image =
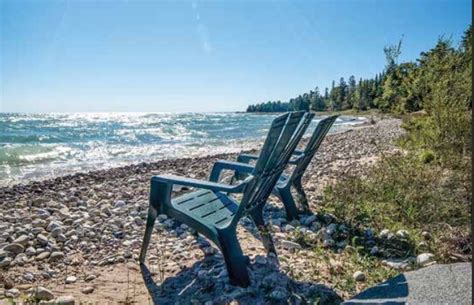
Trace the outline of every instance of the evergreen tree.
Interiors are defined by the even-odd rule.
[[[346,100],[347,102],[347,107],[345,108],[350,109],[354,107],[354,105],[356,96],[356,92],[357,86],[355,78],[352,74],[349,78],[348,83],[348,91]]]
[[[316,86],[314,93],[312,97],[311,104],[311,110],[316,111],[323,111],[326,109],[326,105],[322,96],[320,95],[318,86],[317,88]]]

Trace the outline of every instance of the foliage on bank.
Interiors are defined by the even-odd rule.
[[[423,110],[430,111],[436,111],[439,103],[449,103],[451,108],[466,105],[467,92],[470,92],[470,70],[465,68],[471,65],[471,44],[470,25],[459,45],[455,47],[450,39],[440,38],[435,46],[431,50],[421,53],[419,58],[414,62],[397,63],[401,53],[402,41],[395,45],[385,46],[384,51],[387,63],[384,71],[378,74],[374,78],[357,80],[353,75],[346,81],[342,76],[337,84],[333,80],[331,88],[325,88],[324,92],[320,92],[318,87],[286,102],[278,101],[272,101],[248,106],[247,112],[279,112],[297,110],[330,111],[379,109],[384,112],[407,113]],[[446,91],[454,89],[455,93]]]
[[[395,230],[403,229],[411,231],[414,239],[422,240],[420,232],[428,232],[433,236],[428,243],[424,242],[418,245],[417,252],[428,251],[434,253],[439,261],[444,262],[471,260],[472,256],[470,227],[472,194],[471,175],[471,119],[472,97],[471,77],[472,69],[472,32],[470,26],[464,36],[459,48],[453,48],[449,40],[440,39],[434,48],[422,54],[416,66],[411,67],[407,77],[399,77],[409,70],[403,65],[396,65],[387,74],[388,83],[385,83],[383,95],[388,103],[387,109],[402,113],[418,110],[423,110],[403,115],[403,126],[407,133],[398,140],[400,149],[397,153],[382,156],[381,160],[362,177],[346,177],[326,190],[322,207],[355,227],[369,227],[378,230],[386,229]]]

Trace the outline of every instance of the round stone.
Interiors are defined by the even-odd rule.
[[[78,279],[74,276],[68,276],[65,281],[67,285],[68,284],[71,284],[76,282],[77,280]]]
[[[64,258],[64,253],[59,251],[54,251],[56,252],[52,252],[50,256],[50,261],[56,261]]]
[[[73,305],[75,304],[75,300],[73,296],[61,296],[57,298],[56,297],[55,304],[60,305]]]
[[[47,251],[45,251],[37,255],[35,259],[36,261],[40,261],[45,259],[49,257],[51,253]]]
[[[38,234],[37,239],[38,243],[41,245],[47,245],[48,243],[48,238],[42,234]]]
[[[84,294],[89,294],[93,292],[94,291],[94,287],[90,286],[84,288],[80,291]]]
[[[360,281],[359,282],[367,280],[366,279],[366,277],[364,273],[360,271],[356,271],[353,275],[353,279],[356,281]]]
[[[13,243],[17,243],[23,245],[23,246],[27,245],[29,238],[27,235],[21,235],[21,236],[16,239],[15,239]]]
[[[7,251],[16,254],[22,253],[24,251],[24,247],[19,243],[12,243],[3,248],[4,251]]]
[[[43,287],[38,287],[34,293],[35,299],[40,300],[46,300],[46,301],[50,300],[54,298],[54,294],[49,290]]]
[[[396,233],[396,235],[397,237],[405,239],[409,237],[409,232],[406,230],[398,230]]]
[[[9,267],[13,260],[11,257],[5,257],[4,259],[0,261],[0,266],[1,268],[5,268]]]
[[[379,234],[379,237],[382,238],[387,238],[390,233],[391,232],[387,229],[383,229]]]
[[[420,266],[425,266],[432,262],[433,261],[435,257],[433,254],[429,253],[423,253],[419,255],[418,255],[416,259],[417,264],[422,265]]]
[[[4,294],[6,296],[4,297],[11,298],[16,298],[20,296],[20,292],[18,289],[14,288],[11,288],[13,289],[6,290]]]

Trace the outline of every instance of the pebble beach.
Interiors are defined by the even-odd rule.
[[[287,223],[284,210],[276,198],[271,197],[266,207],[265,218],[272,226],[278,257],[266,256],[255,226],[248,218],[243,218],[237,232],[244,252],[250,259],[249,271],[252,283],[247,289],[230,285],[222,256],[216,247],[201,236],[196,236],[192,229],[163,215],[159,216],[148,252],[146,268],[140,268],[138,257],[144,232],[148,205],[149,180],[153,175],[172,174],[207,180],[213,163],[218,159],[235,160],[237,154],[220,154],[214,155],[136,164],[127,166],[75,174],[0,188],[0,305],[8,299],[39,301],[43,304],[190,304],[273,304],[292,299],[296,305],[303,300],[319,300],[323,303],[338,303],[347,296],[333,287],[332,283],[295,280],[292,274],[305,271],[312,262],[312,253],[292,239],[294,230],[314,236],[329,251],[344,251],[344,228],[338,225],[332,215],[324,213],[305,215],[298,221]],[[396,150],[393,141],[402,134],[399,119],[377,119],[375,123],[349,129],[343,132],[328,135],[306,172],[303,182],[311,209],[316,211],[324,187],[346,175],[360,175],[383,154]],[[175,196],[191,190],[183,188],[175,188]],[[249,153],[259,153],[256,148]]]

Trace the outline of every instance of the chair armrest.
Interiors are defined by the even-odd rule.
[[[237,162],[244,163],[248,163],[253,160],[258,160],[258,156],[257,155],[245,154],[239,154],[237,158]]]
[[[231,193],[237,193],[241,192],[244,186],[253,179],[253,176],[248,177],[248,178],[236,185],[230,185],[202,180],[172,175],[159,175],[151,178],[152,182],[158,183],[162,183],[170,185],[179,185],[211,190],[224,192]]]
[[[236,162],[224,160],[218,160],[213,166],[209,180],[213,182],[218,182],[219,180],[220,174],[222,170],[227,169],[235,171],[241,173],[250,174],[254,171],[254,166],[243,163]]]

